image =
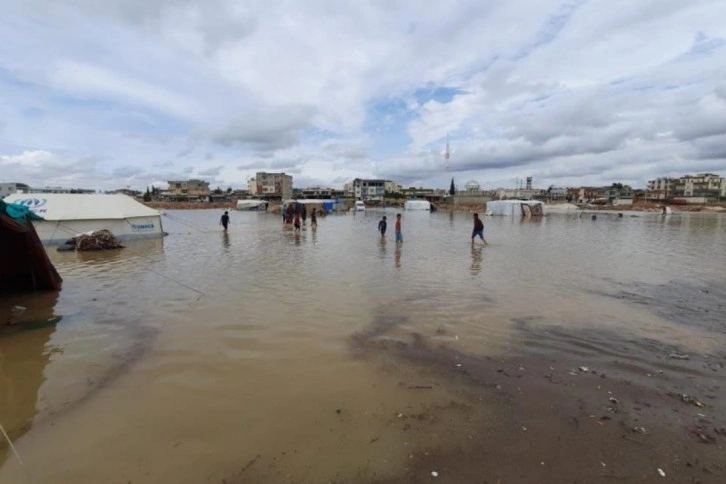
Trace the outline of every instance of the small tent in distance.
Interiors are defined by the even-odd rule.
[[[531,216],[540,216],[544,215],[544,202],[533,200],[498,200],[496,201],[491,201],[486,203],[486,215],[493,216],[520,216],[524,217]]]

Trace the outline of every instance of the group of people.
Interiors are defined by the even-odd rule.
[[[396,244],[403,244],[402,229],[402,218],[400,213],[396,215],[395,232]],[[387,217],[383,216],[378,225],[378,230],[380,233],[382,238],[385,238],[385,234],[387,230]]]
[[[283,223],[286,227],[292,225],[295,231],[300,231],[302,226],[306,225],[307,215],[307,209],[306,205],[298,202],[288,204],[282,211]],[[317,211],[313,208],[310,214],[311,228],[317,228]]]
[[[295,231],[300,231],[302,226],[306,224],[307,214],[307,209],[305,204],[297,203],[289,203],[286,208],[282,210],[283,224],[286,226],[292,225]],[[484,225],[478,214],[478,213],[473,214],[474,224],[471,239],[473,245],[477,235],[485,245],[489,245],[484,236]],[[395,232],[395,239],[397,244],[403,244],[402,227],[402,217],[400,213],[396,215]],[[378,231],[384,239],[387,229],[387,217],[383,216],[378,225]],[[230,219],[228,211],[225,211],[220,220],[220,225],[227,231]],[[311,210],[311,228],[317,228],[317,213],[315,209]]]

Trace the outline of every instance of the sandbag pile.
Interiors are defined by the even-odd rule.
[[[72,250],[87,251],[108,250],[124,248],[112,233],[107,230],[102,230],[87,234],[80,234],[66,241],[63,247],[59,248],[59,250]]]

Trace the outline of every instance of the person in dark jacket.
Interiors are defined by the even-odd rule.
[[[476,237],[479,236],[484,244],[484,245],[488,245],[487,241],[485,240],[483,232],[484,230],[484,225],[482,221],[479,217],[477,213],[473,214],[474,222],[474,226],[471,238],[473,244]]]

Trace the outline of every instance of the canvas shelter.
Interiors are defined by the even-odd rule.
[[[0,290],[4,291],[49,290],[60,290],[62,280],[49,258],[37,234],[32,221],[43,222],[39,218],[25,207],[6,203],[0,199]]]
[[[124,240],[136,238],[163,237],[163,231],[160,211],[149,208],[126,195],[96,194],[31,194],[10,194],[4,201],[27,207],[30,211],[44,219],[36,223],[36,229],[41,242],[51,244],[62,243],[75,235],[102,230],[109,230],[119,239]]]
[[[404,207],[405,210],[418,210],[429,211],[432,209],[430,201],[425,200],[409,200],[405,202]]]
[[[540,216],[544,215],[544,202],[533,200],[498,200],[496,201],[489,201],[486,205],[486,214],[493,216]]]

